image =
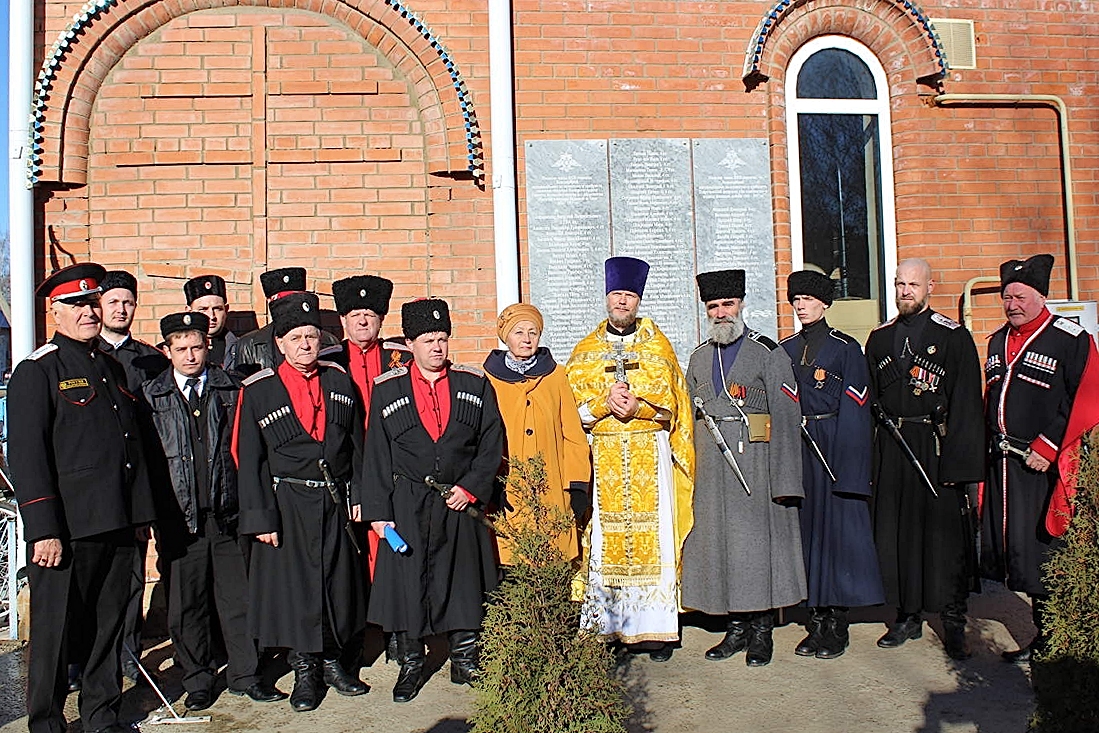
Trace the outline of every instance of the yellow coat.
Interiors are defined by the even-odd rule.
[[[500,367],[493,369],[493,361],[502,364],[502,352],[496,351],[486,361],[486,372],[496,392],[505,427],[505,458],[526,459],[542,453],[549,490],[546,503],[571,513],[568,491],[570,485],[590,492],[591,462],[589,445],[578,414],[576,403],[562,367],[554,364],[552,370],[539,376],[529,374],[524,377],[512,372],[507,373],[507,381],[493,374],[502,373]],[[558,538],[558,546],[566,558],[575,559],[581,550],[576,526]],[[502,564],[511,564],[511,550],[506,539],[498,538]],[[543,355],[551,361],[548,350],[540,350]]]

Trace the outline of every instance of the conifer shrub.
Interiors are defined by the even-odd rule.
[[[580,604],[571,600],[571,584],[576,570],[555,545],[556,537],[570,529],[574,520],[569,512],[548,506],[544,500],[549,489],[541,454],[526,460],[512,460],[507,483],[509,499],[515,508],[495,520],[512,545],[513,559],[502,584],[489,601],[481,641],[481,676],[476,686],[472,733],[625,733],[624,723],[629,715],[622,681],[613,673],[614,657],[597,635],[580,627]]]
[[[1075,512],[1061,548],[1055,552],[1045,566],[1045,581],[1051,592],[1046,611],[1047,640],[1045,649],[1031,665],[1036,698],[1036,711],[1031,722],[1031,730],[1040,733],[1096,733],[1099,729],[1099,430],[1084,436],[1077,481],[1078,491],[1074,500]]]

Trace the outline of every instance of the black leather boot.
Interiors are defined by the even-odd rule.
[[[477,642],[479,637],[476,631],[461,630],[448,632],[451,680],[455,684],[467,684],[472,686],[479,675]]]
[[[291,650],[287,657],[287,662],[294,672],[295,676],[294,685],[289,700],[292,709],[296,712],[302,712],[314,710],[318,707],[322,696],[322,682],[320,676],[320,664],[317,656],[313,654],[301,653]]]
[[[744,614],[738,614],[734,613],[729,616],[726,635],[721,642],[708,650],[705,654],[706,659],[714,661],[724,660],[746,649],[748,641],[749,623]]]
[[[909,640],[914,640],[922,637],[922,617],[920,613],[908,613],[900,612],[896,622],[890,626],[888,631],[876,643],[881,648],[893,648],[900,647]]]
[[[366,693],[368,688],[361,680],[347,672],[336,657],[329,659],[324,659],[322,666],[323,674],[323,682],[338,693],[345,696],[358,696]]]
[[[799,643],[795,649],[795,654],[799,656],[814,656],[817,652],[820,643],[822,632],[822,624],[826,616],[826,608],[814,607],[810,609],[810,615],[806,625],[807,636]]]
[[[815,655],[817,659],[833,659],[843,655],[849,643],[849,626],[846,607],[831,607],[826,610],[826,616],[823,622],[821,640]]]
[[[750,624],[750,630],[747,647],[746,662],[747,666],[754,667],[764,666],[770,663],[773,655],[773,642],[772,633],[774,625],[774,612],[769,610],[757,614],[752,617]]]
[[[399,703],[409,702],[417,696],[424,681],[423,677],[425,661],[425,651],[423,639],[411,637],[407,632],[398,632],[394,634],[397,648],[397,659],[401,666],[396,684],[393,689],[393,701]]]
[[[969,658],[971,654],[965,635],[967,605],[965,599],[949,604],[941,611],[940,616],[944,629],[943,640],[944,650],[951,659],[961,661]]]
[[[1006,662],[1019,664],[1031,662],[1035,656],[1042,653],[1045,648],[1045,641],[1043,621],[1045,606],[1048,596],[1032,596],[1032,618],[1037,630],[1037,634],[1028,645],[1012,652],[1003,652],[1001,656]]]

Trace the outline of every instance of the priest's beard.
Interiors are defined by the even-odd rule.
[[[733,317],[724,317],[717,319],[709,319],[709,326],[708,333],[710,340],[719,345],[726,345],[735,341],[743,335],[745,327],[742,317],[739,314]]]
[[[624,331],[634,324],[637,319],[638,311],[638,307],[633,308],[629,315],[621,316],[614,312],[612,308],[608,307],[607,310],[609,324],[619,331]]]

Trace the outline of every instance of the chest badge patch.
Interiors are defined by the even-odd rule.
[[[85,378],[76,378],[62,381],[59,384],[59,390],[67,390],[79,388],[85,388],[89,387],[89,381]]]
[[[817,367],[813,373],[813,377],[815,381],[815,388],[819,390],[823,388],[825,379],[827,375],[825,370],[821,367]]]

